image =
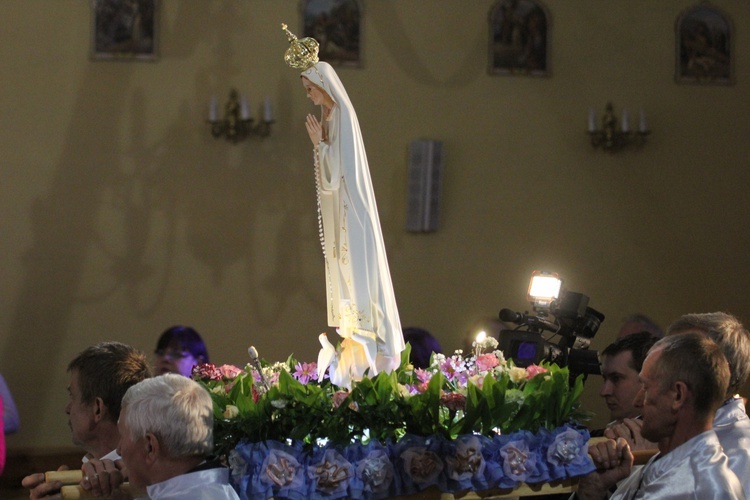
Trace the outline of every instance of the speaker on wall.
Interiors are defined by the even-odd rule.
[[[410,143],[408,158],[409,162],[408,171],[407,230],[411,232],[432,232],[437,230],[439,223],[440,199],[442,188],[442,178],[443,156],[442,142],[431,140],[415,140]]]

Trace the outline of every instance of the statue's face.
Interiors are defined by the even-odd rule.
[[[313,83],[308,79],[306,77],[302,77],[301,80],[306,92],[307,97],[316,105],[324,105],[325,101],[328,96],[322,89]]]

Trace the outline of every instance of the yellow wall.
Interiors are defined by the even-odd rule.
[[[323,270],[317,234],[311,148],[303,126],[304,114],[313,111],[294,72],[281,62],[287,43],[278,25],[285,20],[296,32],[301,24],[296,0],[163,0],[159,62],[92,62],[89,58],[90,2],[81,0],[4,0],[0,50],[0,171],[0,270],[0,369],[13,389],[22,415],[22,431],[7,441],[11,449],[69,445],[65,414],[68,361],[85,346],[111,338],[151,351],[160,332],[175,323],[192,325],[205,335],[214,361],[244,365],[250,343],[267,359],[316,358],[318,333],[325,329]],[[750,60],[750,13],[744,0],[713,0],[735,20],[736,81],[734,86],[695,86],[674,84],[675,19],[693,0],[547,0],[552,17],[549,78],[503,77],[487,75],[487,15],[494,0],[365,0],[364,5],[363,68],[338,71],[357,109],[368,151],[402,322],[431,329],[448,351],[461,347],[473,323],[506,307],[524,311],[527,281],[532,269],[556,270],[571,288],[591,297],[591,306],[608,316],[591,347],[603,349],[628,313],[644,311],[665,325],[684,312],[727,310],[750,322],[745,284],[750,274],[747,187],[750,183]],[[418,235],[405,232],[407,145],[419,137],[444,141],[445,177],[441,228],[437,233]],[[271,138],[233,145],[211,138],[204,122],[210,94],[225,98],[231,85],[247,93],[256,106],[266,94],[272,98],[277,119]],[[608,99],[634,110],[645,108],[653,132],[645,148],[611,155],[591,149],[585,131],[587,110],[593,106],[601,113]],[[586,405],[606,419],[597,395],[599,380],[588,381]]]

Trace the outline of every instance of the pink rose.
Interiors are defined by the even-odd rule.
[[[499,365],[499,359],[493,354],[489,353],[487,354],[482,354],[476,358],[476,365],[479,371],[486,372]]]
[[[233,379],[237,377],[242,371],[241,369],[233,365],[225,364],[218,368],[222,375],[223,379]]]
[[[221,381],[223,377],[222,373],[214,364],[207,363],[194,366],[192,370],[192,378],[199,380],[214,380]]]
[[[536,365],[531,365],[526,368],[527,374],[527,379],[529,380],[541,373],[546,373],[549,371],[548,370],[540,366]]]

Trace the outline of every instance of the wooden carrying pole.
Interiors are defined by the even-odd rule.
[[[68,470],[66,471],[53,471],[45,472],[45,482],[52,482],[59,481],[63,483],[61,490],[61,495],[64,500],[91,499],[95,499],[104,500],[112,497],[97,497],[81,487],[79,484],[83,478],[82,470]],[[145,496],[145,492],[132,490],[130,483],[125,482],[118,487],[124,493],[128,494],[133,497],[141,496]]]

